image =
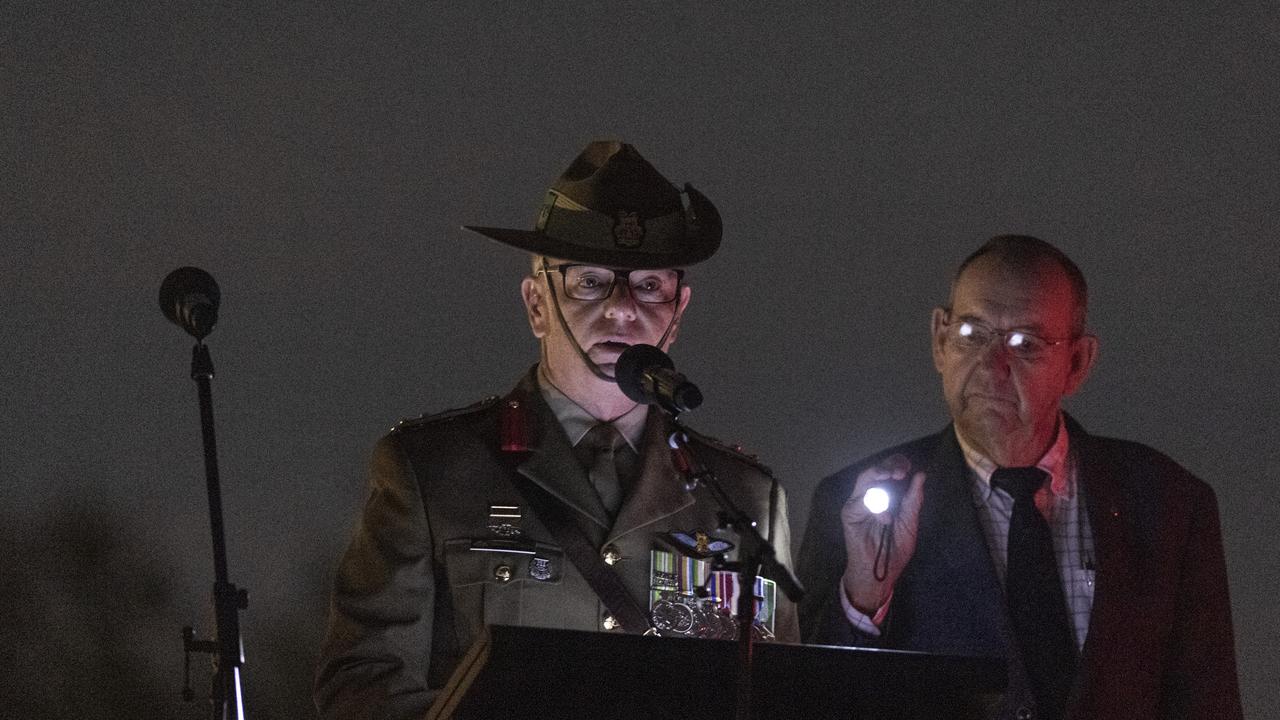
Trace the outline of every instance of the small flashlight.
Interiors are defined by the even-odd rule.
[[[863,502],[866,508],[871,512],[878,515],[890,509],[894,498],[885,487],[877,486],[868,489],[864,495]]]

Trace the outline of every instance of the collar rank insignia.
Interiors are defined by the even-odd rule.
[[[615,243],[618,248],[631,249],[640,247],[646,233],[646,229],[637,212],[625,211],[618,211],[613,228]]]

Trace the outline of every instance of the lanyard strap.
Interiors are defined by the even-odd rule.
[[[605,563],[591,542],[563,504],[538,485],[517,472],[513,484],[537,517],[561,546],[565,554],[622,628],[628,633],[643,634],[653,629],[647,612],[643,610],[627,590],[618,574]]]

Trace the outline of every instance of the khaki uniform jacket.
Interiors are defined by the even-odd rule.
[[[568,506],[596,548],[613,545],[624,558],[613,566],[636,602],[648,608],[651,549],[660,546],[656,533],[701,530],[738,544],[732,531],[717,531],[717,506],[705,491],[688,492],[668,450],[669,418],[656,410],[649,413],[641,450],[639,477],[612,524],[570,446],[563,429],[537,390],[535,367],[506,399],[488,401],[469,409],[403,423],[377,443],[371,463],[368,500],[339,567],[332,598],[328,631],[317,673],[315,699],[322,718],[419,718],[487,623],[600,631],[607,609],[526,505],[512,481],[516,471]],[[790,543],[784,492],[763,466],[717,443],[696,436],[689,439],[699,459],[710,467],[741,509],[754,518],[784,564],[790,566]],[[474,550],[497,539],[490,513],[494,504],[520,507],[520,541],[536,543],[537,557],[550,560],[551,578],[536,580],[528,555]],[[774,632],[780,641],[799,642],[796,607],[778,592]],[[513,458],[501,450],[503,438],[527,443],[529,451]],[[502,581],[500,565],[510,569],[510,580]]]

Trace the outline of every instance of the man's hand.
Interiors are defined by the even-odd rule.
[[[916,547],[920,509],[923,501],[924,472],[912,474],[910,461],[902,455],[894,455],[863,471],[857,478],[851,495],[842,508],[841,514],[847,555],[847,565],[842,581],[844,591],[853,607],[871,617],[890,597],[893,587]],[[872,513],[864,504],[864,497],[868,489],[880,486],[903,495],[898,499],[896,512]],[[877,554],[886,526],[892,529],[892,552],[888,558],[879,558],[884,580],[877,580],[875,570]]]

